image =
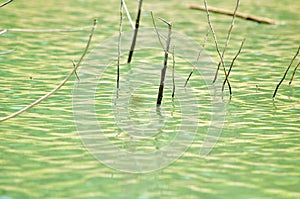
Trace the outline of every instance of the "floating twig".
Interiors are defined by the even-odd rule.
[[[232,16],[233,16],[232,19],[231,24],[229,28],[227,36],[225,45],[223,49],[222,55],[223,61],[224,59],[225,53],[228,46],[230,40],[230,36],[233,28],[234,26],[235,19],[238,7],[239,7],[239,2],[241,1],[237,0],[235,9]],[[214,84],[216,80],[218,75],[219,68],[221,64],[221,60],[218,65],[217,69],[215,73],[215,76],[213,82]]]
[[[173,46],[173,50],[172,55],[173,61],[172,76],[172,83],[173,87],[172,92],[172,98],[174,98],[175,94],[175,86],[176,88],[175,83],[175,46]]]
[[[63,32],[75,32],[85,30],[90,28],[90,26],[86,26],[88,27],[75,28],[65,29],[27,29],[11,28],[6,30],[9,32],[18,32],[35,33],[46,33]]]
[[[257,16],[254,16],[242,13],[236,13],[236,16],[240,18],[248,20],[253,21],[260,23],[267,24],[275,25],[277,23],[274,20],[266,18],[262,18]],[[227,15],[229,15],[231,16],[235,14],[231,11],[217,8],[211,7],[210,7],[207,9],[211,12]],[[192,5],[188,7],[191,9],[200,10],[206,10],[206,8],[202,6],[196,6]]]
[[[41,102],[46,99],[60,89],[70,78],[73,74],[77,70],[86,54],[91,42],[92,36],[93,36],[97,21],[95,20],[94,19],[94,24],[91,31],[88,42],[87,43],[83,53],[75,67],[72,70],[68,75],[58,86],[48,93],[40,98],[36,100],[36,101],[20,110],[10,115],[0,119],[0,122],[2,122],[15,117],[20,114],[24,112],[33,107]]]
[[[279,88],[281,84],[284,80],[291,66],[298,55],[300,50],[300,44],[298,48],[298,49],[295,55],[291,61],[282,78],[279,83],[278,83],[276,87],[273,95],[273,99],[274,99]]]
[[[227,74],[223,58],[220,52],[218,44],[217,39],[215,32],[211,23],[209,12],[207,5],[207,4],[206,0],[204,0],[204,4],[206,9],[207,17],[209,26],[213,35],[213,38],[215,43],[216,49],[220,59],[221,59],[221,64],[222,64],[225,76],[226,78]],[[229,80],[227,79],[228,88],[229,88],[230,95],[232,95],[231,86]]]
[[[239,49],[237,53],[233,59],[230,66],[228,71],[227,76],[226,76],[222,86],[222,91],[224,91],[224,87],[226,82],[228,79],[233,66],[235,61],[241,52],[242,49],[245,41],[246,39],[244,38]]]
[[[292,82],[295,74],[300,64],[300,61],[299,61],[295,68],[293,72],[290,80],[289,84],[290,86]]]
[[[123,5],[124,1],[122,0],[121,0],[120,7],[120,16],[119,31],[118,46],[118,50],[117,67],[117,89],[119,89],[119,85],[120,73],[120,62],[121,50],[121,46],[122,30],[123,14],[123,9],[124,3]]]
[[[172,28],[172,24],[161,18],[158,18],[162,21],[167,24],[169,28],[168,35],[166,43],[166,49],[164,49],[165,53],[164,59],[164,63],[163,67],[161,71],[161,79],[159,89],[157,100],[157,106],[160,106],[163,97],[164,83],[166,72],[168,59],[170,43],[171,42]]]
[[[0,8],[3,7],[8,4],[12,2],[14,0],[9,0],[5,2],[1,4],[0,3]]]
[[[196,64],[198,63],[201,55],[206,43],[209,33],[209,30],[206,34],[202,44],[202,47],[199,52],[198,55],[196,62]],[[195,64],[187,79],[186,80],[185,85],[184,83],[184,87],[186,87],[188,82],[192,75],[196,67]]]
[[[138,12],[137,14],[135,26],[133,38],[131,46],[129,53],[128,59],[127,63],[131,63],[132,58],[136,42],[139,26],[141,13],[142,4],[143,0],[139,0]]]

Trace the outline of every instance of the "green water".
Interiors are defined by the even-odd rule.
[[[210,104],[206,92],[195,91],[199,97],[199,109],[204,113],[199,116],[202,121],[195,141],[183,156],[167,167],[150,173],[142,174],[131,174],[112,169],[102,164],[90,154],[82,143],[74,121],[72,109],[72,95],[75,77],[54,95],[16,118],[0,123],[0,199],[21,198],[210,198],[273,198],[300,198],[300,149],[299,145],[300,119],[300,76],[297,72],[292,86],[288,86],[288,80],[283,83],[274,102],[271,97],[276,86],[299,45],[300,19],[300,2],[289,0],[272,0],[267,2],[256,0],[242,0],[238,11],[275,19],[279,25],[263,25],[237,18],[226,58],[227,63],[234,56],[242,39],[246,36],[245,46],[233,69],[230,79],[233,92],[232,100],[229,102],[226,95],[226,115],[224,127],[218,142],[209,155],[204,158],[199,158],[199,151],[205,137],[204,133],[209,123]],[[98,26],[90,49],[96,48],[102,42],[118,32],[118,15],[119,3],[115,0],[109,2],[92,0],[30,2],[20,0],[0,9],[0,28],[13,29],[0,36],[0,52],[15,49],[12,53],[0,55],[0,117],[6,116],[31,103],[48,92],[61,82],[72,68],[72,59],[78,60],[87,41],[93,17],[98,19]],[[208,28],[205,13],[187,9],[188,5],[202,5],[202,1],[156,1],[144,2],[141,27],[152,27],[149,11],[154,11],[155,15],[170,20],[174,23],[174,30],[191,38],[200,43]],[[111,131],[111,139],[127,137],[114,127],[109,125],[113,120],[114,110],[104,109],[113,101],[109,100],[95,106],[98,115],[107,119],[100,122]],[[212,14],[212,21],[220,43],[224,43],[231,17]],[[152,87],[147,87],[136,91],[137,98],[132,98],[132,104],[145,104],[146,109],[150,98],[144,89],[154,92]],[[47,33],[17,32],[15,29],[61,29],[84,28],[80,31]],[[208,5],[233,10],[235,2],[209,0]],[[205,49],[214,60],[218,60],[213,41],[210,36]],[[170,137],[160,134],[152,145],[159,148]],[[104,98],[111,85],[98,89],[98,99]],[[191,85],[200,89],[205,88],[202,82],[192,77]],[[137,1],[128,1],[127,5],[134,15],[137,5]],[[178,59],[178,74],[183,73],[185,68],[183,60]],[[143,112],[136,112],[130,115],[140,124],[144,122],[138,118]],[[111,80],[113,69],[108,71],[101,81]],[[174,108],[174,118],[180,117],[180,110]],[[124,30],[130,30],[130,23],[125,19]],[[170,102],[170,89],[166,93],[165,102]],[[152,57],[155,62],[162,63],[162,59]],[[124,141],[124,148],[131,150],[130,146]],[[172,111],[172,107],[167,105],[166,110]],[[177,125],[176,119],[173,125]],[[111,92],[106,95],[111,96]]]

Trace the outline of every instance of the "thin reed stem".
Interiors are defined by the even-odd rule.
[[[123,9],[124,3],[123,5],[124,1],[122,0],[121,0],[120,7],[120,17],[119,30],[118,47],[118,51],[117,68],[117,89],[119,89],[120,72],[120,62],[121,50],[121,46],[122,30],[123,14]]]
[[[239,2],[241,1],[237,0],[236,6],[234,11],[230,27],[229,28],[227,36],[226,41],[222,54],[222,59],[224,60],[225,53],[229,43],[232,30],[233,29],[236,16],[237,11],[239,6]],[[213,82],[214,84],[217,78],[219,69],[221,62],[221,60],[218,65],[217,69],[215,73],[215,76]]]
[[[49,97],[50,96],[56,92],[68,81],[78,68],[80,65],[87,52],[91,42],[97,22],[98,21],[94,20],[94,24],[91,31],[88,42],[87,43],[83,53],[80,58],[78,63],[76,65],[71,71],[65,79],[55,88],[51,91],[45,95],[38,99],[34,102],[20,110],[8,116],[4,117],[0,119],[0,122],[2,122],[15,117],[33,107]]]
[[[198,64],[199,60],[203,50],[204,50],[205,45],[209,34],[209,31],[207,32],[202,44],[202,48],[200,49],[197,57],[196,64]],[[196,67],[195,68],[195,64],[187,79],[186,80],[185,85],[184,83],[184,87],[186,87],[188,82],[190,79]]]
[[[9,0],[5,2],[1,4],[0,3],[0,8],[3,7],[8,4],[12,2],[14,0]]]
[[[168,22],[165,20],[161,18],[158,18],[162,21],[167,24],[169,28],[168,35],[166,43],[166,46],[164,59],[164,63],[163,67],[161,71],[161,79],[159,89],[157,100],[157,106],[160,106],[162,101],[164,88],[164,84],[166,72],[168,61],[169,49],[171,40],[172,32],[172,23]]]
[[[124,8],[127,15],[127,17],[131,25],[133,30],[135,29],[135,26],[133,22],[128,9],[126,5],[125,0],[121,0],[121,3],[123,7]]]
[[[175,86],[176,88],[175,81],[175,48],[173,45],[173,51],[172,55],[173,61],[172,76],[172,83],[173,87],[172,92],[172,98],[174,98],[175,94]]]
[[[221,59],[221,64],[222,64],[225,76],[226,78],[227,74],[223,58],[219,49],[219,47],[217,39],[215,32],[211,23],[210,17],[207,4],[206,0],[204,0],[204,4],[206,9],[207,17],[209,26],[213,35],[213,38],[215,43],[216,49],[220,59]],[[231,87],[230,83],[227,78],[228,89],[229,88],[230,95],[232,95]]]
[[[284,80],[291,66],[298,55],[300,50],[300,44],[296,53],[292,59],[282,78],[279,82],[276,87],[273,95],[273,99],[274,99],[278,90],[280,86]]]
[[[222,86],[222,91],[224,91],[224,87],[226,82],[228,79],[233,66],[235,61],[241,52],[242,49],[245,41],[246,39],[244,38],[237,53],[233,59],[230,66],[228,71],[227,76],[226,76]]]
[[[299,61],[293,72],[290,80],[289,84],[290,86],[292,82],[295,74],[300,64],[300,61]]]

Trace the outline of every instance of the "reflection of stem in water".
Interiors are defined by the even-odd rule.
[[[298,49],[295,55],[291,61],[282,78],[278,84],[277,85],[274,92],[273,97],[274,99],[275,97],[277,92],[281,84],[284,80],[291,66],[298,55],[300,50],[300,44],[298,48]]]

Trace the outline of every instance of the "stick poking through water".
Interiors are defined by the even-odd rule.
[[[167,66],[168,62],[168,58],[170,45],[172,33],[172,23],[165,20],[161,18],[158,18],[162,21],[167,24],[169,28],[168,35],[166,42],[166,49],[164,49],[165,53],[164,59],[164,63],[163,67],[161,71],[161,79],[159,89],[157,100],[157,106],[160,106],[162,101],[163,96],[164,84],[166,73]],[[159,38],[159,35],[158,36]]]
[[[97,22],[95,18],[94,22],[93,27],[92,27],[88,42],[87,43],[83,53],[76,65],[68,75],[58,86],[48,93],[40,98],[36,100],[36,101],[20,110],[10,115],[3,118],[0,118],[0,122],[2,122],[15,117],[33,107],[49,97],[61,88],[71,77],[79,67],[89,48],[94,32]]]
[[[136,42],[138,32],[140,21],[141,12],[143,0],[139,0],[138,12],[137,14],[135,26],[133,38],[131,46],[129,53],[128,59],[127,63],[131,63],[132,58]]]
[[[208,23],[210,28],[213,35],[213,37],[215,44],[217,52],[221,61],[221,65],[222,64],[225,76],[226,78],[227,74],[224,62],[224,60],[219,49],[219,47],[217,39],[215,32],[211,23],[210,16],[206,0],[204,0],[204,3],[206,10]],[[232,95],[232,92],[230,83],[228,79],[227,78],[227,82],[229,90],[230,96]]]
[[[273,95],[273,99],[274,99],[278,90],[280,86],[284,80],[291,66],[298,55],[300,50],[300,44],[298,48],[298,49],[295,55],[291,61],[282,78],[279,83],[278,83],[276,87]]]
[[[9,0],[5,2],[1,4],[0,3],[0,8],[3,7],[8,4],[12,2],[14,0]]]
[[[233,66],[235,61],[241,52],[242,49],[245,41],[246,39],[244,38],[238,51],[236,55],[233,59],[230,66],[228,71],[227,76],[226,76],[222,86],[222,91],[224,91],[224,87],[226,82],[228,79]]]
[[[121,46],[122,30],[123,14],[123,0],[121,0],[120,5],[120,18],[119,29],[118,46],[118,50],[117,67],[117,89],[119,89],[119,85],[120,73],[120,62],[121,50]]]
[[[292,82],[295,74],[300,64],[300,61],[299,61],[293,72],[290,80],[289,84],[290,86]]]
[[[239,6],[239,2],[241,1],[237,0],[235,9],[232,16],[233,16],[232,19],[231,24],[229,28],[227,36],[226,41],[222,54],[222,59],[224,60],[225,53],[229,43],[232,30],[233,29],[236,16],[237,11]],[[213,82],[214,84],[216,80],[218,75],[219,68],[221,64],[221,62],[220,60],[217,68],[217,69],[215,73],[215,76]]]

